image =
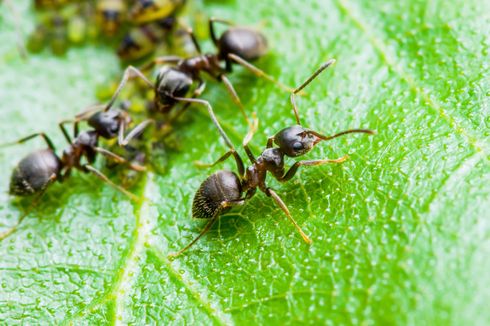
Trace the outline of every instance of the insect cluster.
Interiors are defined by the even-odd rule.
[[[35,53],[43,50],[46,46],[50,47],[52,52],[57,55],[63,55],[70,46],[75,46],[90,42],[97,42],[115,47],[118,55],[123,61],[133,61],[144,58],[153,53],[161,43],[169,45],[179,36],[178,15],[185,5],[185,0],[139,0],[135,1],[123,0],[89,0],[85,1],[67,0],[35,0],[35,6],[37,14],[37,26],[29,37],[27,44],[28,50]]]
[[[140,199],[124,187],[114,182],[93,165],[99,154],[130,171],[145,172],[145,154],[133,143],[149,141],[142,135],[152,132],[160,143],[168,136],[167,128],[175,124],[180,115],[190,107],[197,105],[205,108],[216,131],[227,147],[226,153],[215,162],[204,166],[213,166],[233,156],[236,164],[236,172],[221,170],[205,179],[195,194],[192,206],[192,217],[209,220],[199,235],[185,247],[171,256],[178,256],[188,249],[209,230],[219,217],[234,207],[243,204],[257,193],[257,188],[273,200],[291,222],[306,243],[312,242],[291,215],[285,203],[275,191],[267,185],[266,179],[269,174],[281,183],[292,179],[300,167],[342,163],[349,157],[296,161],[288,170],[285,166],[285,158],[299,157],[311,151],[318,143],[352,133],[375,134],[371,129],[351,129],[328,136],[302,126],[295,98],[310,83],[336,60],[330,59],[322,65],[298,87],[291,88],[277,81],[251,63],[267,54],[267,40],[261,32],[251,28],[236,26],[230,21],[212,18],[208,22],[209,35],[215,48],[214,52],[204,54],[192,29],[186,27],[180,30],[191,40],[195,54],[186,56],[170,54],[149,59],[139,67],[128,65],[108,103],[89,107],[72,119],[61,121],[58,125],[68,145],[60,155],[46,133],[35,133],[7,145],[23,143],[37,137],[43,138],[48,147],[29,154],[18,163],[11,176],[10,193],[16,196],[33,196],[32,204],[19,219],[16,225],[1,235],[2,239],[14,232],[19,224],[42,197],[46,190],[56,181],[62,182],[71,175],[72,170],[92,174],[135,201]],[[289,93],[296,124],[284,128],[268,139],[265,149],[256,157],[248,145],[259,126],[255,113],[250,118],[228,76],[236,65],[240,65],[258,77],[265,78]],[[172,20],[184,1],[174,0],[146,0],[134,1],[131,6],[123,0],[106,0],[87,2],[77,2],[65,0],[36,0],[36,7],[58,13],[60,9],[72,4],[77,14],[82,13],[91,19],[101,20],[98,24],[101,32],[108,37],[124,30],[124,24],[131,23],[133,28],[147,28],[140,24],[161,24],[165,20]],[[218,120],[210,103],[200,97],[206,89],[206,80],[214,80],[223,85],[248,126],[249,130],[243,141],[242,146],[250,163],[247,167]],[[153,96],[142,118],[132,110],[127,101],[119,101],[122,90],[136,78]],[[131,38],[128,33],[123,39],[123,47],[130,48]],[[217,34],[217,23],[227,27],[223,33]],[[154,45],[164,42],[163,38],[152,39]],[[112,149],[105,145],[111,140],[114,144]],[[155,80],[148,77],[150,72],[154,72]],[[66,125],[72,125],[73,132],[67,130]],[[86,125],[83,131],[79,131],[82,124]]]

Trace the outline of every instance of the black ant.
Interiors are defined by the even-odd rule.
[[[219,217],[235,206],[242,205],[255,194],[258,188],[268,196],[272,198],[287,216],[306,243],[311,244],[311,240],[303,231],[291,215],[286,205],[273,189],[267,186],[266,182],[267,172],[271,173],[278,181],[283,182],[290,180],[301,166],[314,166],[332,163],[342,163],[348,159],[347,155],[337,159],[304,160],[295,162],[286,172],[284,164],[284,157],[297,157],[306,154],[319,142],[333,139],[346,134],[355,133],[375,134],[375,131],[366,129],[353,129],[340,132],[331,136],[326,136],[312,130],[302,127],[299,122],[299,117],[293,95],[300,91],[324,70],[335,61],[331,60],[324,64],[300,86],[294,90],[291,96],[291,101],[298,124],[284,129],[268,139],[266,148],[259,157],[255,157],[248,146],[257,126],[257,119],[243,141],[243,147],[252,165],[245,169],[242,159],[233,147],[217,161],[209,166],[213,166],[225,160],[231,155],[235,158],[238,174],[224,170],[219,171],[213,174],[205,180],[195,194],[192,207],[192,215],[196,218],[210,219],[208,223],[197,237],[185,247],[176,253],[169,255],[173,257],[179,256],[200,239],[212,226]]]
[[[212,77],[223,82],[232,98],[239,107],[246,121],[250,124],[241,102],[226,74],[232,71],[232,63],[237,63],[248,69],[258,76],[270,80],[291,92],[291,89],[275,80],[264,72],[248,62],[259,58],[264,55],[267,49],[267,42],[265,37],[259,32],[249,28],[241,27],[233,27],[228,29],[217,39],[213,23],[217,22],[231,25],[228,21],[212,18],[208,21],[212,41],[219,51],[214,54],[202,54],[200,46],[192,30],[187,30],[199,55],[191,58],[182,58],[178,56],[165,56],[156,58],[140,69],[130,66],[125,71],[122,79],[116,91],[106,107],[106,112],[110,108],[129,79],[137,77],[141,78],[155,93],[154,105],[157,112],[168,113],[179,101],[187,104],[180,110],[179,114],[192,103],[206,106],[216,126],[221,129],[208,102],[198,98],[207,86],[201,77],[201,72],[205,72]],[[158,72],[155,85],[142,73],[157,64],[165,64],[167,63],[176,65],[171,67],[162,67]],[[186,97],[195,82],[199,83],[193,92],[191,97]],[[224,60],[225,67],[220,66]]]
[[[120,104],[120,109],[113,109],[109,111],[104,111],[105,105],[96,105],[91,107],[76,115],[74,120],[65,120],[59,123],[60,128],[67,141],[70,142],[70,137],[63,125],[67,123],[73,123],[74,127],[74,134],[78,136],[79,130],[79,123],[84,121],[97,132],[100,137],[108,140],[116,138],[119,145],[124,147],[134,138],[140,135],[148,125],[156,123],[153,119],[146,119],[133,128],[130,132],[125,135],[127,129],[132,122],[132,120],[128,112],[131,105],[130,101],[126,100]]]
[[[143,166],[129,162],[122,157],[97,145],[100,137],[108,139],[118,136],[120,144],[125,144],[140,132],[147,122],[144,122],[130,132],[127,136],[123,138],[124,128],[131,120],[123,110],[112,110],[108,112],[102,112],[92,113],[97,110],[92,108],[81,114],[74,120],[67,120],[60,122],[59,126],[69,145],[63,152],[60,158],[56,153],[56,149],[53,143],[45,133],[35,133],[14,142],[2,146],[23,143],[36,137],[42,137],[47,144],[48,148],[32,152],[21,160],[15,168],[11,176],[9,193],[20,197],[35,195],[30,208],[22,216],[14,227],[0,235],[0,239],[3,239],[12,233],[30,211],[37,203],[50,185],[56,181],[62,182],[71,175],[72,168],[86,173],[91,173],[112,186],[135,201],[139,201],[138,197],[111,181],[100,171],[93,166],[97,154],[101,154],[119,164],[126,164],[131,169],[137,171],[145,171]],[[87,131],[79,132],[78,123],[86,119],[93,129]],[[63,125],[69,122],[74,122],[74,140],[69,134]]]

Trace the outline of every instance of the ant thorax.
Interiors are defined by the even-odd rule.
[[[282,177],[284,174],[284,154],[277,148],[270,148],[263,151],[254,164],[247,168],[244,179],[247,188],[254,188],[265,182],[267,172],[271,172],[275,177]]]
[[[279,148],[268,148],[263,151],[261,155],[257,158],[257,164],[260,164],[264,166],[268,171],[272,172],[279,169],[284,169],[284,155]]]
[[[64,168],[79,167],[82,156],[86,157],[88,163],[93,163],[95,160],[96,153],[94,149],[98,143],[98,136],[96,131],[89,131],[80,133],[70,146],[63,151],[62,160]]]
[[[266,173],[257,166],[257,164],[253,164],[246,169],[242,184],[243,191],[246,191],[250,189],[257,188],[265,179]]]
[[[209,53],[207,54],[200,55],[190,58],[188,58],[180,62],[178,66],[180,70],[193,75],[196,79],[198,76],[200,71],[204,71],[214,76],[222,71],[218,57],[214,54]]]

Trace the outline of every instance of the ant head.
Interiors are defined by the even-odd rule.
[[[121,125],[121,122],[125,120],[129,120],[129,115],[125,114],[125,112],[118,110],[110,110],[108,111],[104,111],[98,112],[91,116],[87,121],[88,125],[94,128],[100,136],[106,139],[111,139],[117,136]]]
[[[280,149],[284,154],[290,157],[295,157],[303,155],[310,151],[316,144],[322,140],[322,138],[318,137],[316,132],[306,129],[299,125],[296,125],[283,129],[277,133],[274,137],[274,142]]]
[[[278,132],[274,137],[274,142],[284,154],[290,157],[294,157],[303,155],[310,151],[313,147],[321,141],[330,140],[345,135],[355,133],[361,133],[369,135],[375,135],[377,131],[368,129],[351,129],[340,132],[330,136],[326,136],[310,129],[306,129],[299,125],[294,125],[294,126],[286,128]]]
[[[232,27],[224,32],[218,40],[219,58],[224,60],[228,60],[228,54],[233,54],[238,56],[247,61],[252,61],[257,59],[264,55],[267,51],[267,41],[264,35],[258,31],[250,28],[240,27]]]

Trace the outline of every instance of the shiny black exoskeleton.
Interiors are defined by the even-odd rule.
[[[230,202],[239,200],[243,191],[240,179],[238,177],[235,173],[228,171],[219,171],[211,176],[202,183],[199,189],[196,193],[193,202],[192,213],[194,218],[212,218],[215,214],[217,210],[221,210],[222,215],[232,207],[219,208],[222,201]]]
[[[61,178],[61,173],[62,163],[56,154],[50,149],[44,149],[31,153],[21,160],[11,175],[9,193],[16,196],[24,196],[36,194],[41,191],[50,183]]]
[[[210,25],[211,35],[212,39],[218,50],[218,59],[226,62],[227,71],[231,72],[232,66],[234,59],[229,55],[235,55],[247,61],[254,61],[266,54],[268,46],[267,45],[267,40],[264,35],[252,29],[244,27],[233,27],[226,30],[217,40],[213,29],[213,25]]]
[[[295,162],[289,169],[285,169],[285,157],[296,157],[301,156],[311,151],[315,145],[322,141],[329,140],[346,134],[355,133],[375,134],[375,131],[364,129],[351,129],[329,136],[323,135],[315,131],[303,127],[299,124],[283,129],[268,140],[266,149],[256,158],[251,151],[248,144],[256,128],[256,123],[244,139],[243,146],[251,164],[246,170],[240,156],[233,147],[215,163],[211,166],[223,161],[232,155],[235,159],[238,173],[222,170],[213,174],[202,183],[195,195],[192,208],[193,217],[210,219],[208,223],[201,233],[188,245],[172,256],[178,256],[190,247],[209,230],[219,216],[231,209],[233,206],[242,205],[256,193],[257,188],[273,199],[291,221],[306,243],[310,244],[311,240],[302,230],[293,218],[285,204],[273,189],[267,186],[266,180],[267,174],[271,173],[274,178],[281,182],[286,182],[294,176],[300,166],[314,166],[332,163],[341,163],[348,159],[347,155],[338,159],[303,160]],[[328,65],[324,65],[302,85],[294,91],[299,91],[309,83],[322,71],[333,62],[329,61]],[[297,109],[293,98],[292,103],[297,116]]]

